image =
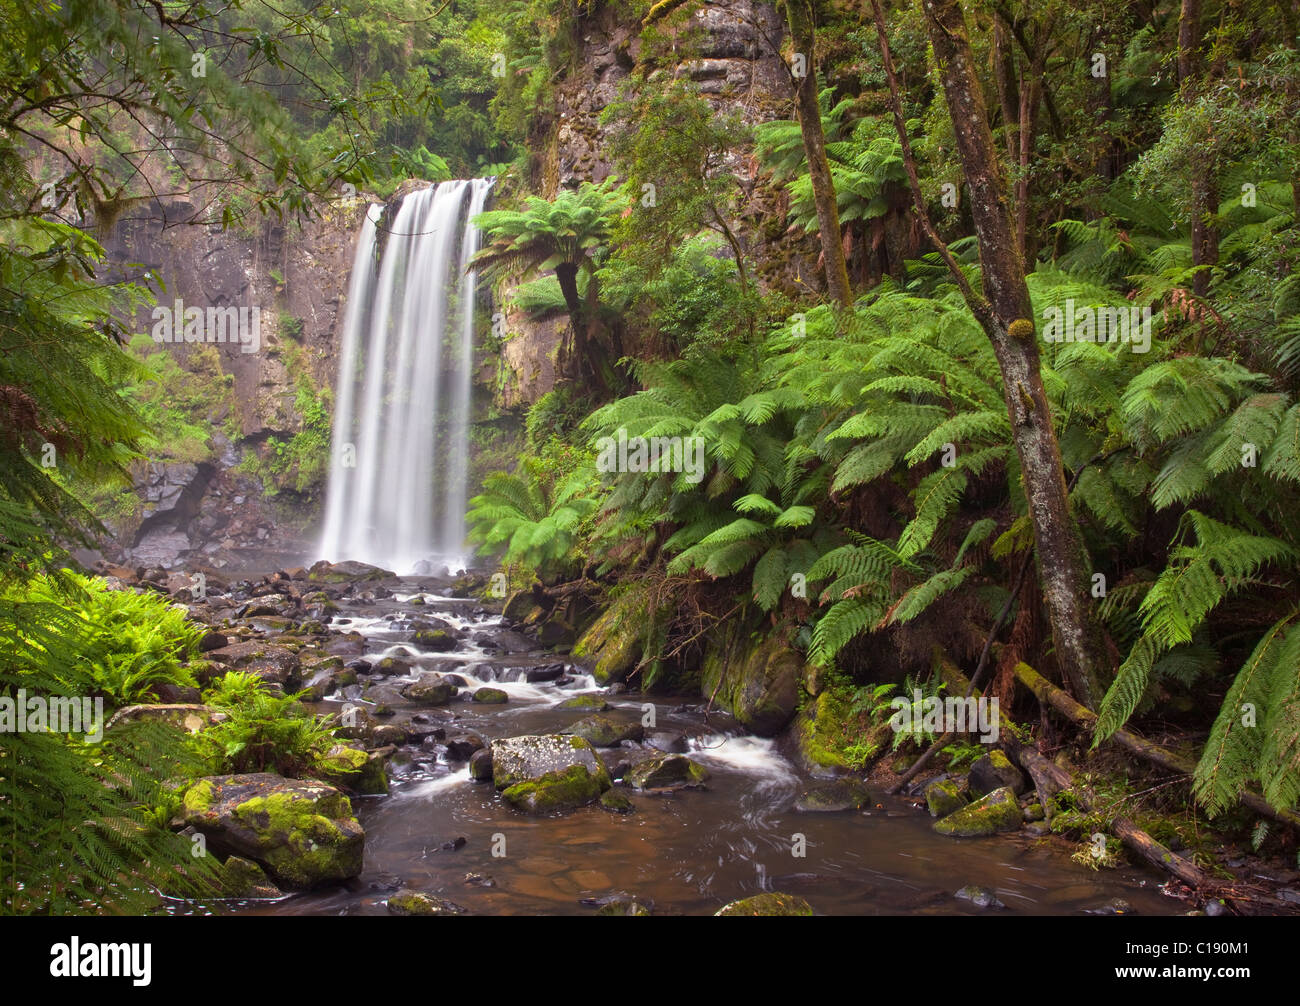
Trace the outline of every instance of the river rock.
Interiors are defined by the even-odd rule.
[[[504,691],[500,689],[492,687],[481,687],[473,692],[471,698],[473,702],[485,704],[504,704],[508,702],[508,694]]]
[[[560,663],[528,668],[524,672],[524,679],[529,683],[537,683],[557,680],[564,675],[565,665]]]
[[[486,747],[472,753],[469,760],[469,772],[472,779],[480,782],[491,781],[493,777],[493,766],[492,753],[490,747]]]
[[[223,664],[230,668],[253,673],[269,684],[277,685],[287,691],[293,691],[300,683],[300,664],[297,655],[287,648],[256,641],[229,644],[206,653],[206,659]]]
[[[438,629],[416,631],[412,637],[412,642],[423,650],[435,652],[445,652],[455,649],[457,645],[457,641],[454,635],[445,630]]]
[[[685,756],[677,754],[661,754],[649,758],[633,767],[626,775],[625,782],[636,790],[656,789],[668,787],[691,785],[702,783],[709,778],[709,773],[702,767]]]
[[[580,710],[594,712],[602,712],[608,710],[610,707],[603,697],[597,694],[588,693],[574,696],[559,703],[556,708],[570,710]]]
[[[968,801],[962,793],[959,781],[949,778],[940,778],[929,782],[926,786],[924,792],[928,810],[933,818],[943,818],[965,807]]]
[[[646,906],[634,900],[618,899],[607,903],[597,910],[596,916],[650,916],[651,912]]]
[[[356,581],[369,581],[395,578],[395,573],[365,563],[354,561],[345,561],[332,564],[322,559],[311,567],[307,578],[313,582],[330,583],[342,583]]]
[[[468,914],[467,910],[447,900],[429,894],[403,889],[391,895],[387,902],[387,908],[390,914],[400,916],[454,916]]]
[[[716,917],[729,916],[813,916],[812,906],[803,898],[778,892],[770,892],[731,902],[714,913]]]
[[[1005,904],[1000,901],[992,890],[978,885],[967,885],[955,893],[956,899],[969,901],[978,908],[1006,908]]]
[[[593,802],[612,784],[606,773],[596,774],[583,765],[575,764],[564,769],[546,773],[537,778],[520,782],[506,788],[502,793],[503,799],[517,809],[535,815],[541,815],[566,812]]]
[[[169,703],[165,704],[140,704],[123,707],[112,716],[105,729],[109,730],[126,723],[146,721],[162,722],[194,734],[206,727],[226,720],[228,715],[209,706],[195,703]],[[88,733],[91,724],[85,724]]]
[[[432,672],[425,672],[414,682],[405,686],[400,693],[410,701],[420,705],[433,706],[446,705],[457,692],[457,687],[440,675]]]
[[[1014,793],[1009,787],[1002,787],[935,822],[932,828],[939,834],[957,837],[980,837],[1002,832],[1019,830],[1024,818]]]
[[[548,773],[560,772],[574,765],[581,766],[592,776],[602,781],[601,790],[606,789],[612,784],[608,773],[592,745],[580,737],[553,735],[525,735],[495,740],[491,745],[494,784],[498,790],[502,790],[519,783],[538,779]]]
[[[855,780],[845,779],[811,787],[797,796],[794,805],[795,810],[801,812],[836,812],[859,809],[870,806],[872,802],[871,794],[865,785]]]
[[[568,732],[587,740],[597,747],[616,747],[625,740],[640,741],[645,731],[639,722],[624,722],[609,716],[597,715],[585,718],[573,724],[568,728]]]
[[[314,780],[289,780],[269,772],[199,778],[184,795],[183,812],[186,823],[203,832],[213,849],[248,857],[266,866],[277,885],[302,889],[359,875],[363,863],[364,831],[354,816],[349,800],[334,786]]]
[[[1026,791],[1027,784],[1024,776],[1020,769],[1013,765],[1001,750],[994,749],[974,762],[969,773],[969,781],[971,792],[978,796],[982,796],[1002,787],[1008,787],[1018,796]]]

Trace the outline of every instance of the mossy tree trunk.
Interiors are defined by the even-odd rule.
[[[811,0],[787,0],[786,9],[795,54],[802,57],[803,75],[794,77],[799,122],[809,169],[818,222],[820,240],[829,293],[842,308],[852,306],[853,299],[842,242],[835,190],[826,151],[825,137],[822,126],[814,57],[815,38]]]
[[[972,308],[993,345],[1003,380],[1003,388],[1034,532],[1041,590],[1049,612],[1057,660],[1074,693],[1086,704],[1100,697],[1109,662],[1100,624],[1090,602],[1090,569],[1085,549],[1070,507],[1061,456],[1040,372],[1040,360],[1023,255],[1010,212],[1008,187],[995,147],[962,8],[956,0],[923,0],[923,15],[939,68],[959,153],[972,199],[972,214],[979,244],[984,296],[972,298]]]

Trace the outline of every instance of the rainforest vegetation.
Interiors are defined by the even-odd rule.
[[[106,249],[115,219],[170,189],[185,194],[190,225],[229,230],[321,217],[358,192],[382,201],[415,181],[497,176],[474,265],[507,329],[483,319],[482,353],[505,352],[513,325],[558,325],[553,387],[525,405],[498,403],[473,436],[487,462],[469,503],[469,534],[484,574],[505,573],[508,616],[570,634],[602,682],[729,703],[710,661],[775,646],[798,655],[795,731],[816,766],[903,785],[927,766],[957,772],[981,752],[973,738],[943,730],[888,731],[890,698],[980,693],[1000,700],[1004,741],[1040,788],[1064,770],[1032,761],[1065,749],[1094,796],[1056,804],[1052,829],[1082,843],[1097,830],[1180,847],[1194,878],[1215,870],[1211,835],[1227,835],[1295,868],[1300,816],[1300,12],[1293,0],[1032,3],[1015,0],[780,0],[758,30],[784,78],[771,106],[701,85],[699,35],[711,5],[693,0],[485,0],[197,4],[75,0],[58,5],[0,2],[0,694],[92,694],[112,711],[193,691],[220,716],[190,733],[142,717],[96,743],[74,733],[0,733],[0,911],[20,914],[142,909],[157,891],[210,895],[222,878],[174,826],[186,780],[229,772],[340,779],[339,722],[202,655],[204,631],[159,591],[108,588],[69,557],[100,542],[112,507],[142,459],[201,460],[211,407],[233,392],[197,355],[181,371],[142,337],[137,313],[171,294]],[[559,186],[553,155],[559,91],[582,74],[585,35],[603,17],[639,42],[593,136],[606,171]],[[327,469],[330,398],[299,381],[300,430],[261,471],[298,493],[317,488]],[[700,446],[700,468],[600,463],[619,438]]]

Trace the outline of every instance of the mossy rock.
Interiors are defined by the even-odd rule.
[[[570,710],[577,710],[595,712],[607,711],[610,707],[602,696],[594,694],[583,694],[574,696],[559,703],[556,708]]]
[[[416,681],[405,686],[401,691],[402,696],[414,703],[424,706],[439,706],[448,704],[457,693],[457,687],[441,675],[433,672],[424,672]]]
[[[517,591],[506,600],[502,613],[505,620],[512,623],[530,623],[535,621],[544,610],[536,601],[531,589]]]
[[[187,790],[182,801],[185,822],[204,833],[214,850],[245,856],[263,864],[281,887],[308,888],[326,882],[348,879],[361,873],[365,833],[356,820],[347,797],[332,785],[314,780],[289,780],[268,772],[203,778]]]
[[[356,795],[386,795],[389,790],[384,757],[349,745],[337,744],[317,763],[321,773],[331,782],[344,787]]]
[[[644,729],[639,722],[628,722],[608,716],[594,715],[577,721],[568,728],[568,732],[587,740],[596,747],[606,748],[619,746],[624,740],[639,741],[644,735]]]
[[[995,749],[973,762],[969,774],[970,789],[976,796],[982,796],[1004,786],[1010,788],[1018,795],[1023,794],[1028,787],[1025,777],[1021,770],[1011,763],[1003,751]]]
[[[494,740],[490,746],[493,771],[493,782],[497,789],[502,790],[520,783],[538,779],[550,773],[562,772],[575,765],[583,767],[600,782],[602,791],[613,785],[607,769],[591,743],[580,737],[551,734],[547,735],[526,735]]]
[[[648,601],[643,593],[634,587],[621,594],[599,615],[578,639],[573,648],[574,657],[594,658],[593,677],[600,684],[623,681],[635,666],[643,650],[648,614]]]
[[[596,912],[596,916],[607,917],[632,916],[650,916],[651,912],[647,907],[637,902],[631,902],[617,901],[603,906]]]
[[[775,634],[742,654],[739,659],[728,660],[724,651],[713,651],[706,660],[701,670],[701,687],[703,694],[712,696],[750,731],[761,736],[773,736],[781,731],[794,716],[799,702],[800,686],[805,675],[805,661],[802,655]]]
[[[848,727],[848,708],[846,702],[832,689],[821,693],[798,714],[792,731],[797,753],[809,772],[823,777],[841,774],[851,769],[843,751],[851,741],[851,732]]]
[[[492,687],[482,687],[472,693],[471,698],[473,702],[484,704],[504,704],[508,702],[509,696],[504,690]]]
[[[625,777],[625,782],[633,788],[639,790],[657,789],[701,784],[709,778],[709,773],[701,766],[681,754],[660,754],[647,759],[634,766]]]
[[[457,642],[454,636],[441,629],[434,629],[430,630],[421,630],[414,633],[412,637],[413,643],[425,650],[436,652],[445,652],[455,649]]]
[[[796,811],[808,813],[813,812],[838,812],[861,809],[872,805],[873,801],[872,795],[866,785],[856,780],[844,779],[812,787],[804,791],[796,798],[794,806]]]
[[[517,783],[505,789],[502,794],[503,799],[517,809],[533,815],[545,815],[566,812],[591,803],[600,798],[602,791],[601,779],[582,765],[572,765],[565,769],[547,773],[536,779]]]
[[[1023,815],[1015,794],[1010,788],[1002,787],[935,822],[932,828],[939,834],[957,837],[982,837],[999,833],[1019,830],[1023,822]]]
[[[727,916],[813,916],[813,908],[804,898],[779,892],[770,892],[731,902],[713,914],[718,917]]]
[[[387,909],[390,914],[400,916],[456,916],[468,914],[467,910],[445,899],[424,893],[403,889],[391,894],[387,901]]]
[[[269,879],[260,865],[253,861],[240,856],[230,855],[220,869],[222,896],[239,899],[280,899],[284,894]]]
[[[312,566],[307,578],[314,582],[335,584],[383,580],[396,578],[394,573],[369,564],[355,561],[346,561],[334,564],[322,561]]]
[[[631,800],[617,788],[611,788],[602,794],[599,801],[602,808],[611,812],[619,814],[627,814],[635,811],[635,806]]]
[[[959,782],[953,779],[937,779],[926,785],[924,792],[930,815],[935,818],[944,818],[965,807],[968,802]]]

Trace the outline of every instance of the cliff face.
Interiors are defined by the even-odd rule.
[[[157,312],[142,308],[136,319],[137,332],[165,334],[169,322],[178,341],[144,346],[146,352],[168,354],[176,365],[155,389],[140,392],[155,399],[158,413],[175,413],[200,432],[187,452],[164,440],[151,452],[155,459],[133,465],[136,503],[116,506],[116,543],[105,543],[104,555],[115,561],[141,565],[260,566],[307,557],[324,487],[316,476],[326,457],[313,458],[305,448],[328,452],[328,437],[320,444],[321,417],[303,408],[305,402],[329,402],[335,382],[341,311],[365,200],[349,200],[326,205],[321,218],[303,224],[262,221],[247,229],[180,223],[194,216],[194,207],[179,200],[143,207],[115,224],[104,245],[116,269],[161,280]],[[184,341],[184,315],[190,308],[244,309],[239,330],[245,341],[215,342],[209,326],[195,342]]]
[[[643,55],[642,26],[611,6],[599,4],[579,21],[579,46],[570,68],[556,85],[554,107],[541,112],[534,132],[540,143],[534,152],[536,191],[549,199],[562,188],[575,188],[584,181],[601,182],[613,172],[600,113],[620,96],[620,89],[638,67]],[[748,125],[794,116],[793,90],[780,50],[784,39],[784,23],[771,4],[749,0],[718,0],[697,10],[689,27],[677,33],[680,57],[667,66],[676,77],[692,80],[716,110],[739,113]],[[748,194],[736,228],[761,280],[771,286],[818,285],[815,239],[794,240],[784,234],[785,197],[763,183],[752,150],[736,150],[728,168]],[[502,290],[509,336],[501,352],[500,404],[509,408],[529,406],[555,385],[555,353],[569,326],[564,318],[537,320],[509,307],[511,287]]]

